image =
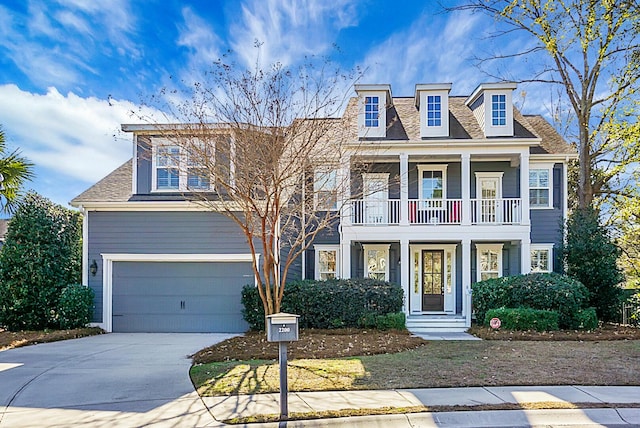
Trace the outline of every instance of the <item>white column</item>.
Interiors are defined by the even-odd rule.
[[[470,327],[471,325],[471,313],[472,311],[471,306],[472,302],[471,289],[471,239],[462,239],[462,294],[462,311],[465,318],[465,326]]]
[[[400,224],[405,226],[409,225],[408,216],[408,154],[402,152],[399,157],[400,157]]]
[[[470,185],[471,187],[470,178],[470,153],[461,153],[461,173],[462,207],[462,225],[471,225],[471,198]]]
[[[340,250],[341,256],[341,278],[347,279],[351,278],[351,241],[343,241],[340,246],[341,252]]]
[[[530,238],[525,239],[521,240],[521,273],[526,274],[531,272],[531,266],[530,243]],[[549,263],[552,264],[554,260],[549,260]]]
[[[341,210],[341,225],[349,226],[352,224],[351,219],[351,204],[350,200],[351,196],[350,162],[350,155],[346,154],[342,156],[337,174],[339,193],[338,197],[340,210]]]
[[[401,285],[405,296],[404,301],[404,311],[407,316],[410,314],[409,295],[410,291],[410,264],[409,241],[408,239],[401,239],[400,244],[400,273]]]
[[[530,225],[529,191],[529,151],[525,152],[522,152],[520,156],[520,192],[522,212],[522,220],[521,224],[526,226]]]

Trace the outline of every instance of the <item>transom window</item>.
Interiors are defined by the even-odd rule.
[[[502,94],[503,95],[492,95],[492,126],[506,126],[506,95]]]
[[[477,280],[481,281],[492,278],[497,278],[502,277],[502,252],[503,244],[476,244],[477,254]]]
[[[552,259],[553,251],[553,244],[532,244],[530,249],[531,259],[531,272],[553,272],[553,257]]]
[[[529,195],[530,207],[550,207],[552,202],[551,181],[551,167],[546,168],[532,168],[529,172]]]
[[[427,98],[427,126],[432,127],[438,127],[442,125],[441,116],[441,95],[428,95]]]
[[[363,245],[364,253],[365,273],[365,277],[377,279],[384,281],[389,281],[389,245]]]
[[[365,99],[365,127],[379,127],[379,96],[366,96]]]
[[[314,174],[314,203],[317,210],[324,210],[328,211],[337,209],[337,171],[335,168],[325,167],[317,168]]]
[[[198,150],[193,153],[187,153],[185,149],[174,145],[155,145],[153,148],[153,190],[160,191],[170,191],[207,190],[211,188],[211,180],[210,173],[203,163],[212,163],[213,159],[212,151],[206,150]],[[209,156],[206,160],[202,156]]]
[[[314,246],[315,252],[315,280],[325,280],[338,278],[339,272],[339,246],[317,245]]]

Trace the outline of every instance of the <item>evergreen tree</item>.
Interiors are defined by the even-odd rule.
[[[615,246],[604,227],[600,225],[597,212],[593,208],[575,209],[567,221],[567,235],[564,255],[567,268],[567,274],[583,283],[590,291],[590,305],[596,308],[598,318],[604,321],[614,321],[618,319],[618,314],[621,302],[621,290],[618,285],[623,281],[623,275],[617,263],[620,252],[619,248]]]
[[[71,284],[81,282],[81,244],[82,230],[80,214],[62,207],[35,193],[30,192],[19,203],[14,216],[9,223],[5,244],[0,252],[0,325],[12,330],[31,330],[58,327],[57,316],[58,303],[63,289]]]

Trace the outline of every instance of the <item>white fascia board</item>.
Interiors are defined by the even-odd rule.
[[[419,109],[420,105],[420,98],[419,96],[421,91],[445,91],[449,93],[452,87],[452,83],[428,83],[424,84],[415,84],[415,92],[414,97],[416,105]]]
[[[484,83],[479,85],[465,101],[465,105],[469,106],[486,90],[514,90],[517,88],[517,84],[514,82],[503,82],[501,83]]]
[[[426,148],[447,146],[445,147],[462,147],[471,148],[479,145],[484,147],[491,146],[505,146],[512,145],[516,147],[525,146],[533,147],[541,144],[541,138],[532,138],[520,139],[512,137],[506,138],[472,139],[455,139],[441,138],[426,140],[390,140],[386,139],[362,141],[345,142],[345,146],[351,146],[365,150],[369,148],[407,148],[419,146]],[[556,155],[564,157],[568,155]]]
[[[562,163],[567,162],[570,160],[577,160],[579,156],[577,153],[573,153],[569,154],[530,154],[530,161],[540,161],[555,162]]]
[[[191,202],[184,201],[172,202],[141,201],[139,202],[84,202],[75,206],[90,211],[225,211],[224,203],[219,204],[219,210],[215,209],[215,205],[208,204],[207,206]]]
[[[141,254],[131,253],[102,253],[103,260],[117,261],[154,262],[252,262],[254,259],[253,255],[249,253],[227,254],[153,254],[145,253]],[[256,254],[256,260],[259,260],[261,254]]]

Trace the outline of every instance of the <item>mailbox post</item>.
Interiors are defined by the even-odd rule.
[[[280,420],[288,420],[288,394],[287,371],[287,344],[291,341],[298,341],[298,333],[299,335],[298,321],[299,315],[284,313],[278,313],[267,316],[267,340],[270,342],[279,342],[280,399],[281,409]]]

